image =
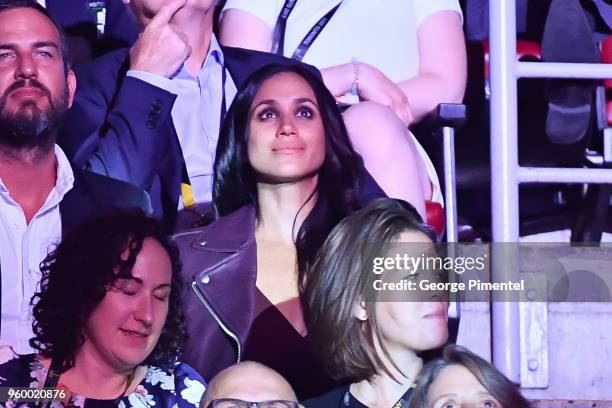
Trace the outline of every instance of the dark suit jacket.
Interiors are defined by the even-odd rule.
[[[62,222],[62,229],[64,233],[83,220],[114,208],[129,208],[140,209],[149,214],[152,210],[150,200],[145,192],[126,182],[114,179],[88,171],[73,168],[75,180],[72,189],[67,192],[60,204],[60,215]]]
[[[125,76],[129,66],[128,49],[123,49],[106,55],[90,64],[83,65],[77,72],[78,84],[75,100],[66,120],[59,143],[71,160],[78,166],[84,166],[95,172],[129,182],[149,192],[155,217],[163,219],[168,229],[172,229],[175,223],[184,163],[183,156],[171,116],[175,95],[141,80]],[[272,63],[296,62],[273,54],[223,46],[225,64],[237,88],[241,89],[250,74],[259,68]],[[384,196],[383,191],[367,173],[364,178],[364,196]],[[306,66],[320,76],[318,69]]]
[[[74,103],[64,123],[59,143],[75,165],[87,167],[95,172],[129,182],[148,192],[151,198],[154,214],[165,221],[169,227],[174,226],[184,163],[183,157],[171,116],[175,95],[140,80],[125,75],[129,67],[128,50],[124,49],[110,53],[91,63],[84,65],[77,71],[78,85]],[[272,54],[235,48],[223,47],[226,66],[237,88],[241,88],[248,77],[254,70],[271,63],[285,63],[290,60]]]
[[[131,184],[113,179],[87,171],[73,168],[74,176],[73,188],[66,193],[59,205],[62,224],[62,234],[64,234],[81,221],[102,212],[117,208],[136,208],[151,213],[151,205],[148,195]]]

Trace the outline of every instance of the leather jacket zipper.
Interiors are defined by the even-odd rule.
[[[224,333],[225,332],[236,343],[237,349],[237,363],[239,363],[241,359],[242,349],[238,336],[227,327],[217,313],[213,309],[205,298],[203,294],[198,287],[196,281],[193,281],[191,285],[194,291],[199,299],[210,313],[219,325]]]

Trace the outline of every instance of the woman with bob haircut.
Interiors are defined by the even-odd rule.
[[[461,346],[449,345],[444,349],[443,357],[430,362],[425,367],[421,373],[409,405],[410,408],[457,408],[468,407],[491,408],[530,408],[530,404],[521,394],[516,386],[501,373],[490,363]]]
[[[381,275],[373,273],[374,259],[389,254],[390,243],[412,243],[420,249],[432,250],[435,237],[433,230],[424,223],[414,207],[402,200],[378,199],[346,218],[335,227],[321,248],[306,284],[304,299],[307,326],[313,347],[319,352],[318,357],[331,377],[346,384],[319,397],[305,402],[306,407],[360,407],[398,408],[407,407],[413,384],[423,364],[422,353],[442,346],[448,338],[447,317],[448,301],[420,300],[389,301],[382,293],[374,293],[370,290]]]
[[[187,336],[181,304],[182,277],[177,248],[167,240],[159,223],[139,211],[121,211],[117,210],[88,220],[68,231],[59,245],[42,263],[40,289],[33,297],[34,336],[29,343],[39,354],[17,355],[8,347],[0,348],[0,387],[53,388],[61,391],[53,407],[76,406],[127,407],[136,406],[177,407],[198,407],[205,388],[202,378],[189,366],[180,362],[180,354]]]
[[[320,79],[302,64],[291,61],[283,65],[270,65],[256,71],[236,97],[223,124],[216,154],[213,190],[213,204],[216,221],[205,227],[175,236],[185,267],[185,279],[191,281],[193,290],[186,294],[186,300],[189,332],[193,334],[186,348],[186,360],[208,379],[237,361],[252,360],[266,365],[277,371],[290,382],[300,397],[316,395],[331,386],[311,355],[300,305],[299,290],[317,251],[329,232],[340,220],[361,207],[363,162],[353,149],[334,99]]]

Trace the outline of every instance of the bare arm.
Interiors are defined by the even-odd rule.
[[[418,32],[419,54],[419,74],[415,77],[395,85],[379,69],[364,63],[360,63],[359,86],[361,98],[390,106],[406,124],[418,120],[435,108],[437,104],[444,102],[460,102],[463,98],[466,79],[466,55],[460,16],[455,11],[442,11],[429,16],[420,26]],[[264,21],[246,11],[235,9],[228,9],[223,15],[221,26],[221,42],[225,45],[264,51],[270,51],[272,40],[272,30]],[[320,67],[326,85],[335,97],[343,95],[351,90],[355,77],[353,63],[348,63],[324,68]]]
[[[417,76],[398,84],[407,97],[416,122],[431,111],[440,103],[460,103],[463,99],[467,77],[466,49],[459,15],[454,11],[443,11],[431,15],[422,22],[418,30],[419,58],[419,72]]]
[[[223,13],[220,29],[220,41],[223,45],[262,51],[269,52],[272,46],[272,31],[266,23],[258,17],[246,11],[238,9],[229,9]]]
[[[238,9],[229,9],[223,13],[220,28],[220,40],[223,45],[243,48],[261,51],[271,51],[273,31],[262,19],[246,11]],[[340,96],[351,90],[353,82],[353,69],[351,63],[326,68],[321,70],[325,83],[334,96]]]

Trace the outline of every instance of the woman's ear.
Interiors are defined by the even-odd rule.
[[[368,318],[364,300],[360,300],[354,305],[353,312],[354,316],[360,321],[365,322]]]

